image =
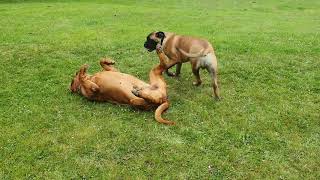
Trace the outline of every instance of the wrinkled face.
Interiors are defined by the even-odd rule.
[[[72,81],[70,85],[70,89],[72,93],[75,93],[79,91],[80,90],[80,86],[79,75],[78,76],[79,72],[77,72]]]
[[[162,31],[158,32],[153,32],[148,35],[144,44],[144,47],[150,52],[154,51],[156,48],[157,44],[161,42],[165,37],[165,36],[164,32],[160,32]]]

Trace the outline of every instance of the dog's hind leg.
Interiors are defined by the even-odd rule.
[[[200,73],[199,72],[200,68],[197,64],[198,61],[191,61],[192,71],[196,79],[193,83],[193,85],[197,86],[201,85],[202,81],[200,77]]]
[[[142,98],[138,97],[134,97],[134,98],[130,100],[130,104],[133,106],[137,107],[141,109],[145,109],[146,110],[150,108],[150,104]]]
[[[220,94],[218,85],[217,72],[218,71],[217,66],[217,61],[215,55],[213,55],[212,57],[213,59],[211,60],[213,60],[211,64],[206,66],[206,68],[210,75],[212,79],[213,93],[213,94],[218,101],[220,98]]]
[[[106,71],[110,71],[119,72],[119,70],[112,66],[116,63],[113,61],[113,60],[105,58],[104,58],[100,60],[100,64],[102,68]]]
[[[212,78],[213,93],[215,97],[215,98],[219,100],[220,98],[220,94],[218,84],[217,75],[216,71],[211,71],[209,72]]]
[[[145,100],[153,103],[154,104],[159,104],[163,103],[166,99],[161,92],[160,92],[158,87],[152,86],[150,86],[145,88],[139,89],[134,89],[133,88],[132,93],[138,97],[145,99]]]

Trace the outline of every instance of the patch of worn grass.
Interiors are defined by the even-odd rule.
[[[0,85],[0,175],[1,179],[18,178],[51,178],[55,179],[72,178],[150,178],[191,179],[223,178],[250,179],[254,178],[319,179],[320,97],[320,43],[319,30],[320,4],[317,0],[299,1],[288,0],[276,1],[217,1],[201,0],[196,2],[191,0],[175,1],[164,0],[150,1],[15,1],[0,2]],[[99,70],[98,59],[106,55],[116,60],[118,69],[148,80],[148,72],[157,61],[156,55],[143,49],[143,43],[147,34],[155,30],[169,31],[207,38],[214,44],[219,61],[219,78],[223,100],[217,103],[209,97],[211,90],[209,77],[205,71],[201,73],[204,84],[197,88],[191,85],[193,78],[190,65],[184,63],[181,78],[166,78],[169,87],[170,109],[164,116],[177,122],[177,126],[169,127],[156,123],[151,112],[138,111],[126,106],[119,106],[107,103],[90,102],[79,96],[70,94],[68,88],[72,75],[84,63],[90,64],[90,73]]]

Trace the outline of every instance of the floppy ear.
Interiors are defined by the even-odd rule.
[[[165,36],[164,32],[160,31],[156,33],[156,37],[160,38],[161,39],[165,38]]]

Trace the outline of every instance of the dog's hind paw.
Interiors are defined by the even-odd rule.
[[[131,91],[135,96],[139,97],[139,94],[140,90],[136,88],[132,89]]]
[[[100,62],[103,64],[110,65],[114,65],[115,63],[115,61],[111,59],[105,58],[103,58],[103,60],[102,58]]]

